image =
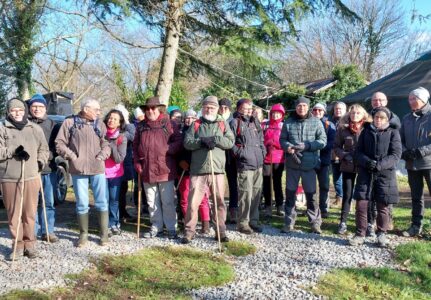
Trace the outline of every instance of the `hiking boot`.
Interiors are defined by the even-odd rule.
[[[22,258],[24,254],[24,249],[22,248],[18,249],[17,249],[15,253],[15,261],[17,261],[21,259],[22,259]],[[13,261],[13,250],[12,250],[5,256],[6,260],[11,261]]]
[[[254,225],[250,224],[250,228],[255,232],[257,233],[261,233],[263,232],[263,228],[262,227],[258,225]]]
[[[321,213],[321,217],[325,219],[329,218],[329,212],[327,211],[322,211]]]
[[[171,230],[169,231],[168,232],[168,239],[174,240],[172,239],[177,239],[178,237],[176,230]]]
[[[237,230],[241,233],[249,235],[254,233],[253,229],[250,226],[246,225],[240,225]]]
[[[364,244],[365,242],[365,237],[359,236],[360,235],[355,235],[354,237],[348,240],[349,245],[354,246],[359,246]]]
[[[267,206],[266,205],[265,210],[264,216],[270,218],[268,217],[272,217],[272,208],[271,206]]]
[[[294,226],[292,225],[284,225],[282,229],[281,230],[282,233],[289,233],[293,231],[294,230]]]
[[[322,231],[319,224],[314,223],[314,224],[311,225],[311,231],[312,233],[321,234],[322,232]]]
[[[202,234],[208,234],[210,231],[209,225],[209,221],[202,221],[201,235]]]
[[[38,257],[38,253],[36,249],[34,248],[28,248],[30,249],[25,249],[23,255],[29,258],[30,259],[34,259]]]
[[[402,235],[406,237],[414,237],[420,235],[422,232],[422,226],[412,225],[407,230],[402,232]]]
[[[155,228],[153,228],[149,231],[144,233],[143,236],[145,238],[151,238],[158,237],[162,236],[163,232],[161,230],[160,232]]]
[[[110,234],[111,236],[115,235],[119,235],[121,234],[121,230],[116,226],[114,226],[110,228]]]
[[[369,223],[367,227],[366,234],[367,237],[376,237],[376,235],[373,224],[371,224]]]
[[[345,222],[341,222],[338,227],[337,234],[343,235],[347,233],[347,226]]]
[[[97,214],[99,226],[99,233],[100,239],[99,244],[100,246],[104,246],[108,244],[109,242],[109,234],[108,236],[109,230],[109,212],[107,211],[99,211]]]
[[[229,220],[231,224],[236,224],[238,219],[238,208],[230,208],[229,211]]]
[[[225,243],[229,242],[229,238],[227,237],[225,233],[220,233],[220,242]],[[214,238],[217,242],[218,240],[218,235],[216,234]]]
[[[377,245],[382,248],[384,248],[388,247],[389,243],[388,239],[387,238],[385,233],[382,232],[377,235]]]
[[[43,241],[48,241],[48,236],[49,238],[49,242],[51,243],[55,243],[59,241],[59,238],[53,233],[51,233],[47,236],[46,234],[42,234],[41,239]]]
[[[281,217],[285,216],[284,208],[283,205],[280,205],[276,207],[276,215],[279,216],[283,216]]]
[[[84,247],[88,241],[88,225],[89,217],[88,213],[84,214],[78,214],[77,219],[78,217],[78,225],[80,232],[79,239],[76,246],[79,247]]]

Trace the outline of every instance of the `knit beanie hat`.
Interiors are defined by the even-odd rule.
[[[310,100],[307,98],[303,96],[299,97],[295,102],[295,107],[302,103],[304,103],[308,105],[309,106],[310,104]]]
[[[386,114],[388,120],[390,120],[392,114],[391,114],[390,110],[385,107],[381,106],[383,107],[378,107],[372,110],[372,113],[371,111],[373,118],[378,112],[382,112]]]
[[[327,107],[325,103],[318,102],[320,103],[316,103],[313,108],[314,109],[320,109],[326,112],[327,111],[326,108]]]
[[[195,117],[195,118],[197,117],[197,113],[192,109],[190,109],[186,111],[185,114],[185,118],[190,117]]]
[[[225,106],[229,107],[230,110],[232,105],[232,104],[230,100],[226,98],[224,98],[219,101],[219,106]]]
[[[8,101],[6,107],[7,105],[7,112],[8,112],[12,109],[16,108],[20,108],[26,110],[26,106],[24,102],[21,100],[17,98],[14,98]]]
[[[33,95],[29,101],[28,100],[28,105],[31,106],[32,104],[37,102],[43,104],[46,108],[47,104],[46,99],[41,94],[37,93],[38,94]]]
[[[413,95],[422,101],[422,102],[427,103],[430,97],[430,94],[428,90],[422,87],[420,87],[410,92],[410,95]]]

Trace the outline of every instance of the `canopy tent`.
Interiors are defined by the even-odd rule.
[[[418,59],[406,65],[394,72],[384,77],[353,93],[346,96],[340,100],[349,104],[358,103],[364,104],[368,100],[369,100],[373,93],[379,91],[384,93],[387,95],[389,102],[388,107],[401,118],[406,114],[410,112],[409,106],[407,101],[409,92],[421,86],[431,91],[431,50]]]

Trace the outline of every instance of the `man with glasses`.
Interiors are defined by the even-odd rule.
[[[57,180],[55,158],[55,139],[59,129],[59,126],[53,121],[47,117],[47,103],[44,97],[40,94],[35,94],[28,102],[30,115],[29,116],[29,120],[39,125],[43,130],[46,140],[48,144],[50,153],[48,162],[43,169],[39,170],[41,172],[47,219],[48,228],[46,228],[43,215],[43,208],[41,204],[41,195],[39,198],[38,212],[36,218],[36,224],[35,229],[37,235],[38,227],[40,226],[42,240],[47,241],[49,236],[49,241],[52,243],[58,242],[58,238],[54,232],[55,216],[54,197],[54,193],[57,184]]]
[[[69,162],[69,171],[72,176],[73,186],[76,199],[76,209],[80,234],[76,247],[82,247],[86,245],[88,240],[89,206],[89,183],[93,192],[95,206],[99,223],[100,246],[105,246],[108,242],[108,224],[109,220],[108,211],[108,201],[106,195],[105,160],[111,155],[111,149],[108,142],[105,138],[107,129],[104,123],[98,120],[101,113],[100,105],[98,101],[88,97],[81,102],[81,109],[78,114],[66,119],[63,123],[55,140],[57,153]]]

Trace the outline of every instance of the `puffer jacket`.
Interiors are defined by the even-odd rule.
[[[323,126],[327,137],[327,141],[326,145],[320,152],[320,164],[324,166],[330,165],[331,161],[331,155],[334,144],[335,139],[336,131],[335,125],[330,121],[329,121],[327,117],[323,117],[321,120]]]
[[[349,124],[340,124],[337,130],[334,145],[334,152],[336,156],[340,159],[340,168],[341,172],[357,173],[357,168],[354,162],[354,154],[359,138],[360,134],[363,129],[359,132],[355,134],[351,132],[349,128]]]
[[[105,139],[106,131],[106,127],[104,123],[99,120],[95,123],[94,121],[90,121],[82,117],[79,113],[77,116],[65,119],[60,129],[55,141],[56,145],[56,151],[60,156],[69,161],[69,172],[73,175],[96,175],[105,173],[105,166],[104,161],[110,156],[111,152],[108,141]],[[75,118],[79,123],[75,124]],[[97,126],[98,132],[95,131]]]
[[[170,181],[175,179],[176,175],[176,156],[182,148],[182,139],[177,124],[170,120],[168,115],[162,113],[156,121],[146,120],[138,123],[133,144],[134,161],[135,169],[142,168],[142,182],[147,183],[154,183]]]
[[[40,126],[32,122],[27,123],[22,130],[18,130],[12,123],[5,119],[3,126],[0,126],[0,179],[4,182],[19,182],[21,178],[22,162],[16,159],[14,156],[15,151],[18,146],[22,145],[25,151],[27,151],[30,157],[28,161],[25,162],[24,180],[26,181],[35,179],[39,177],[38,168],[38,161],[45,165],[47,164],[49,156],[49,149],[43,131]]]
[[[398,130],[387,124],[387,128],[380,130],[375,128],[374,125],[367,123],[360,135],[356,149],[355,158],[358,168],[358,175],[355,187],[354,195],[354,199],[361,200],[370,200],[370,196],[375,201],[386,204],[394,204],[399,202],[399,196],[396,173],[396,167],[400,159],[402,146],[401,145],[401,139]],[[367,170],[366,165],[369,160],[377,160],[377,167],[375,171],[371,172]]]
[[[417,149],[421,152],[422,158],[406,161],[406,169],[411,170],[416,170],[431,169],[431,106],[428,102],[420,111],[410,113],[404,116],[400,132],[402,142],[403,150],[413,150]]]
[[[209,151],[206,147],[202,147],[200,140],[200,137],[206,137],[215,136],[216,147],[212,151],[214,174],[223,174],[225,171],[225,151],[232,148],[234,141],[234,137],[232,131],[226,121],[221,116],[217,116],[216,121],[209,121],[202,117],[199,119],[201,123],[195,131],[195,123],[192,124],[185,134],[184,143],[184,147],[192,152],[190,171],[190,175],[198,175],[211,174],[211,163]],[[224,126],[220,126],[219,122],[223,122]]]
[[[286,158],[285,164],[287,168],[289,168],[307,171],[318,167],[320,158],[319,151],[325,147],[327,140],[325,132],[321,121],[310,113],[304,118],[299,117],[294,111],[292,114],[284,123],[280,137],[280,144],[284,151],[287,152],[287,148],[303,143],[308,143],[311,147],[306,151],[302,151],[301,163],[297,164],[292,156],[292,155],[286,153]]]
[[[262,123],[262,126],[264,134],[264,144],[266,148],[266,155],[264,159],[264,163],[267,164],[275,163],[276,164],[280,163],[284,163],[285,159],[284,156],[284,152],[279,142],[282,128],[283,126],[283,121],[285,113],[284,107],[280,104],[276,104],[271,107],[270,113],[271,117],[271,113],[277,111],[282,113],[282,118],[275,120],[271,119]]]
[[[230,126],[234,136],[235,142],[232,148],[233,155],[234,155],[238,171],[253,170],[257,170],[263,166],[263,162],[266,152],[263,139],[263,131],[257,119],[252,116],[250,117],[244,117],[243,115],[239,115],[231,121]]]

